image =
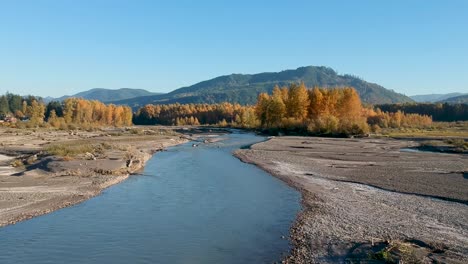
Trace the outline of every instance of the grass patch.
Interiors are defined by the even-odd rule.
[[[387,249],[384,249],[376,253],[374,253],[369,255],[369,259],[374,260],[380,260],[385,262],[386,263],[396,263],[396,262],[393,258],[390,253]]]
[[[420,143],[419,149],[422,150],[439,152],[456,153],[468,153],[468,141],[462,138],[448,138],[450,139],[428,140],[424,141]]]
[[[447,145],[442,141],[440,140],[430,140],[428,141],[424,141],[420,143],[420,146],[423,147],[442,147]]]
[[[368,259],[385,263],[392,263],[396,264],[401,263],[423,263],[423,260],[433,251],[429,248],[421,247],[415,244],[401,241],[392,241],[387,244],[387,246],[381,250],[377,252],[368,254]]]
[[[87,153],[90,153],[97,157],[104,155],[108,150],[112,150],[127,151],[131,149],[131,145],[127,144],[114,144],[107,142],[102,142],[93,144],[88,140],[79,140],[63,143],[57,143],[50,145],[46,148],[47,153],[51,155],[61,157],[65,160],[70,160],[80,155],[83,155]]]
[[[465,151],[468,150],[468,141],[465,140],[460,138],[456,138],[458,139],[449,139],[445,141],[448,144],[452,146],[461,151]]]
[[[49,146],[46,150],[49,154],[62,157],[73,157],[81,154],[85,154],[86,152],[90,152],[90,153],[94,152],[95,148],[90,144],[54,144]]]
[[[390,128],[386,128],[381,130],[381,134],[386,136],[393,137],[449,137],[468,138],[468,122],[435,122],[431,127],[423,128],[402,128],[398,129]]]

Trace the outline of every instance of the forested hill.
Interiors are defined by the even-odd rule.
[[[300,68],[293,70],[287,70],[279,72],[275,72],[254,74],[233,74],[219,77],[175,90],[167,94],[147,96],[118,101],[115,103],[128,105],[134,108],[148,104],[191,103],[214,103],[227,102],[245,104],[254,104],[259,93],[264,92],[271,93],[275,85],[283,86],[293,83],[304,82],[306,86],[311,87],[317,86],[324,87],[354,87],[358,92],[363,102],[375,104],[411,102],[414,100],[406,96],[387,89],[377,84],[367,82],[357,77],[349,75],[339,75],[332,68],[324,67],[309,66]]]
[[[439,101],[441,103],[458,104],[468,104],[468,94],[464,94],[466,95],[463,95],[452,97]]]
[[[73,97],[77,98],[81,98],[89,100],[97,100],[106,103],[134,98],[144,96],[155,95],[159,95],[142,89],[126,88],[114,89],[98,88],[94,88],[89,90],[85,91],[69,96],[65,96],[58,98],[54,98],[46,100],[48,101],[57,100],[61,101],[67,98]]]

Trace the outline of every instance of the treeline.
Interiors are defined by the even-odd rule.
[[[468,104],[460,104],[436,103],[432,104],[428,103],[408,103],[404,104],[388,104],[375,106],[384,111],[395,113],[399,111],[407,113],[426,115],[432,116],[433,120],[436,121],[450,122],[457,121],[468,121]]]
[[[388,112],[384,112],[380,109],[378,107],[375,111],[372,109],[368,111],[367,123],[369,124],[372,131],[377,132],[382,128],[419,128],[430,127],[432,124],[432,117],[426,115],[412,114],[405,114],[404,112],[398,111],[394,113]]]
[[[40,98],[30,96],[25,98],[9,93],[0,97],[0,116],[2,119],[8,117],[13,117],[22,121],[10,123],[14,126],[21,126],[23,125],[32,127],[37,126],[50,126],[65,129],[75,126],[87,127],[90,126],[127,126],[132,125],[132,118],[133,114],[131,108],[126,106],[118,106],[111,104],[107,105],[100,102],[76,98],[69,98],[61,102],[55,101],[51,102],[46,105]]]
[[[24,117],[28,109],[28,107],[32,106],[34,100],[35,101],[41,104],[42,100],[40,97],[28,96],[24,97],[10,93],[6,93],[5,95],[0,96],[0,117],[4,117],[10,115],[20,118]]]
[[[279,88],[275,87],[271,96],[265,93],[260,94],[256,106],[256,112],[263,129],[297,130],[317,134],[363,134],[368,132],[368,126],[366,122],[366,117],[358,94],[355,89],[349,87],[336,89],[327,89],[319,88],[307,89],[304,84],[299,85],[293,84],[288,87]]]
[[[133,120],[134,124],[141,125],[153,125],[157,124],[164,125],[220,125],[222,126],[233,125],[237,127],[253,128],[258,126],[258,122],[255,113],[254,107],[250,106],[242,106],[238,104],[224,103],[219,104],[183,104],[155,105],[147,105],[139,109],[134,115]]]
[[[66,98],[63,103],[55,102],[50,102],[47,107],[47,112],[46,119],[48,123],[54,127],[61,127],[65,125],[70,124],[89,126],[128,126],[132,125],[132,118],[133,114],[131,108],[127,106],[119,106],[111,104],[107,105],[97,100],[88,100],[77,98]]]
[[[358,94],[355,89],[349,87],[332,89],[317,88],[309,89],[303,84],[292,84],[288,87],[275,87],[271,95],[265,93],[259,94],[256,106],[242,106],[238,104],[223,103],[219,104],[195,104],[147,105],[141,108],[135,113],[133,123],[140,125],[152,125],[156,124],[167,125],[216,125],[260,129],[275,132],[283,131],[287,133],[299,133],[340,135],[363,134],[383,128],[422,127],[432,125],[432,120],[430,116],[414,114],[406,114],[402,112],[390,113],[376,109],[363,107]]]

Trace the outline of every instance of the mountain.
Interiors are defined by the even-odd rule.
[[[387,89],[377,84],[367,82],[357,77],[349,75],[339,75],[333,69],[326,67],[309,66],[300,68],[293,70],[287,70],[279,72],[270,72],[255,74],[233,74],[219,77],[175,90],[167,94],[146,96],[123,100],[114,102],[118,104],[125,104],[135,108],[148,104],[191,103],[217,103],[226,101],[231,103],[252,104],[256,102],[258,94],[262,92],[271,92],[275,85],[283,86],[292,83],[304,82],[309,87],[319,86],[322,87],[339,87],[350,86],[355,88],[360,95],[363,102],[375,104],[407,102],[412,102],[413,100],[406,96]]]
[[[468,94],[466,94],[464,95],[457,96],[451,97],[443,100],[437,101],[440,103],[459,104],[468,104]]]
[[[48,96],[43,98],[44,103],[46,103],[46,104],[52,101],[56,100],[58,99]]]
[[[410,96],[410,98],[417,102],[433,102],[442,101],[449,98],[458,96],[467,94],[465,93],[449,93],[447,94],[432,94],[418,95]]]
[[[98,100],[102,102],[107,103],[139,97],[146,96],[155,95],[159,95],[159,93],[154,93],[141,89],[125,88],[115,89],[95,88],[90,90],[81,92],[74,95],[69,96],[65,96],[54,99],[61,101],[67,98],[74,97],[86,99],[91,100]],[[49,102],[52,99],[48,98]]]

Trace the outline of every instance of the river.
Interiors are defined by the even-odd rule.
[[[265,139],[261,137],[244,133],[225,135],[225,140],[210,144],[202,144],[194,148],[191,143],[176,146],[155,155],[147,164],[142,174],[130,177],[127,181],[107,189],[99,196],[77,205],[0,229],[0,263],[269,263],[280,260],[289,249],[288,235],[290,227],[300,209],[300,194],[279,180],[252,165],[243,163],[231,155],[233,150]]]

